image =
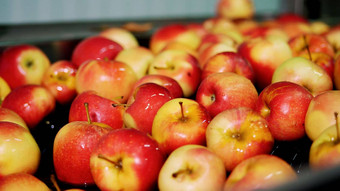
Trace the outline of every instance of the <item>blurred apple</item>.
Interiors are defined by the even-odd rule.
[[[155,74],[164,75],[172,78],[176,80],[182,88],[184,97],[190,97],[195,93],[200,82],[201,74],[201,70],[199,66],[196,58],[190,54],[182,50],[166,50],[156,55],[154,60],[149,67],[148,74]]]
[[[307,136],[313,141],[317,139],[324,130],[331,126],[335,124],[334,113],[335,112],[336,112],[340,113],[340,91],[338,90],[331,90],[321,93],[313,98],[310,103],[305,117],[305,128]]]
[[[201,68],[205,67],[204,66],[210,58],[214,56],[219,53],[226,52],[237,52],[237,50],[235,47],[225,43],[220,42],[218,43],[213,43],[208,45],[205,49],[198,53],[198,59],[200,67]]]
[[[202,69],[202,73],[201,77],[202,81],[204,79],[211,74],[215,73],[228,72],[232,72],[240,75],[245,77],[251,81],[253,84],[255,79],[255,74],[252,67],[246,59],[242,57],[239,53],[233,52],[221,52],[211,57],[205,64]]]
[[[111,40],[116,42],[124,48],[124,49],[135,48],[139,46],[139,43],[137,39],[132,32],[129,31],[123,28],[117,27],[112,27],[105,29],[99,33],[99,36],[102,36],[107,38]]]
[[[178,98],[183,97],[183,91],[181,87],[178,82],[174,79],[170,77],[164,75],[154,74],[148,74],[138,80],[135,84],[133,89],[135,90],[136,88],[142,84],[147,83],[154,83],[162,86],[168,89],[172,95],[173,98]]]
[[[3,99],[4,100],[5,97],[10,93],[11,89],[6,81],[0,76],[0,107]]]
[[[174,188],[182,190],[203,190],[201,191],[210,190],[222,190],[226,177],[226,173],[223,162],[217,155],[212,152],[206,147],[199,145],[185,145],[178,148],[172,152],[165,162],[159,174],[158,180],[158,184],[159,190],[168,191],[166,190],[172,191]]]
[[[337,56],[334,61],[334,71],[333,75],[334,85],[335,89],[340,90],[340,56]]]
[[[225,183],[224,187],[224,191],[230,191],[228,190],[239,191],[261,190],[264,189],[273,189],[280,185],[285,184],[298,179],[297,175],[293,168],[285,161],[277,156],[265,154],[261,154],[247,159],[238,164],[228,177]]]
[[[207,128],[206,135],[207,147],[216,154],[223,160],[226,170],[230,172],[242,161],[253,156],[261,154],[269,154],[273,147],[274,143],[274,139],[268,127],[268,122],[259,114],[250,108],[242,107],[224,110],[213,118]]]
[[[204,50],[212,44],[216,44],[221,43],[225,44],[229,47],[234,47],[236,50],[237,45],[236,41],[227,35],[226,34],[216,33],[207,33],[207,34],[203,36],[200,44],[198,48],[197,49],[198,54],[202,53]]]
[[[15,173],[20,173],[18,172],[33,174],[37,171],[40,163],[40,159],[41,155],[39,147],[37,143],[32,135],[29,130],[15,123],[9,122],[0,121],[0,175],[0,182],[3,176]]]
[[[44,182],[33,175],[26,173],[14,173],[0,178],[0,190],[7,191],[17,191],[21,190],[30,191],[50,191],[51,189]]]
[[[136,88],[132,96],[128,101],[129,106],[124,113],[124,123],[126,127],[130,128],[134,128],[151,135],[152,129],[152,124],[155,116],[160,107],[165,103],[173,98],[169,90],[162,86],[154,83],[146,83],[142,84]]]
[[[73,50],[71,58],[71,62],[77,66],[77,68],[81,66],[80,65],[89,60],[112,60],[116,57],[119,52],[123,50],[123,47],[119,44],[118,43],[107,38],[102,36],[91,36],[82,40],[77,44]]]
[[[118,101],[107,99],[99,95],[94,91],[86,91],[79,94],[73,101],[70,107],[69,111],[69,115],[68,122],[81,121],[86,121],[88,120],[87,116],[87,112],[84,106],[85,103],[87,103],[89,108],[89,115],[92,121],[102,123],[109,125],[113,129],[119,129],[124,127],[123,116],[125,109],[123,106],[115,107],[116,104],[120,104]]]
[[[260,26],[255,27],[245,32],[244,32],[243,36],[244,34],[245,41],[250,40],[254,38],[277,38],[288,42],[289,38],[285,31],[278,27],[264,26],[260,25]]]
[[[2,106],[3,108],[7,108],[12,110],[18,114],[26,123],[29,129],[34,129],[43,119],[45,117],[53,111],[55,110],[56,101],[52,94],[44,87],[40,85],[34,85],[23,85],[12,90],[6,97],[3,101]]]
[[[322,34],[328,41],[333,47],[335,51],[336,51],[340,50],[340,24],[336,24],[338,25],[333,26],[326,32]]]
[[[197,51],[192,49],[192,48],[185,44],[181,42],[176,41],[172,41],[172,42],[167,43],[165,46],[160,52],[162,52],[166,50],[179,50],[184,51],[190,54],[196,58],[198,58],[198,54]]]
[[[255,13],[255,4],[254,6],[253,0],[219,0],[217,3],[216,13],[218,16],[233,20],[244,19],[252,19]]]
[[[0,107],[0,121],[5,121],[15,123],[29,130],[29,129],[22,117],[20,117],[17,113],[10,109],[2,107]]]
[[[144,47],[138,46],[140,47],[135,47],[123,50],[119,53],[115,59],[117,61],[122,62],[128,65],[133,69],[136,74],[137,79],[139,79],[146,75],[149,66],[153,60],[154,56],[150,49]]]
[[[43,51],[39,48],[35,46],[31,45],[21,44],[23,45],[8,46],[2,53],[0,60],[0,76],[7,82],[11,89],[13,89],[19,86],[27,84],[35,84],[40,85],[42,81],[43,76],[45,72],[51,64],[49,59]]]
[[[75,86],[75,78],[77,70],[77,67],[69,61],[65,60],[59,60],[52,64],[46,71],[43,77],[42,86],[43,86],[49,90],[53,95],[58,103],[63,104],[67,104],[71,102],[75,97],[77,94]]]
[[[256,102],[258,98],[258,93],[255,87],[250,80],[243,76],[230,72],[223,72],[221,73],[215,73],[208,76],[201,82],[198,89],[196,93],[196,101],[206,108],[209,113],[211,117],[215,117],[219,113],[225,110],[240,107],[245,107],[254,108]]]
[[[152,137],[157,141],[159,145],[161,150],[168,155],[169,154],[176,149],[184,145],[191,144],[205,145],[206,143],[205,134],[207,126],[211,120],[210,116],[204,107],[197,102],[191,99],[185,98],[176,98],[167,102],[160,107],[154,118],[152,128]]]
[[[115,130],[102,137],[101,139],[91,154],[90,164],[92,175],[97,186],[102,190],[152,190],[156,188],[158,174],[165,160],[165,156],[159,148],[156,141],[146,134],[135,129],[118,129],[120,130]]]
[[[272,79],[272,83],[283,81],[288,81],[299,84],[309,90],[314,96],[322,92],[333,89],[333,83],[331,78],[325,70],[320,66],[316,64],[308,59],[301,57],[292,57],[280,65],[274,72]]]
[[[276,19],[276,21],[277,21],[282,24],[289,23],[303,23],[308,24],[308,20],[303,16],[296,13],[289,12],[285,12],[280,14],[279,14]]]
[[[323,21],[319,20],[314,20],[316,21],[311,21],[310,23],[310,27],[313,34],[316,34],[321,35],[327,33],[330,29],[332,27]]]
[[[125,103],[132,92],[133,91],[133,87],[137,80],[137,76],[133,70],[130,66],[124,63],[112,60],[91,60],[81,65],[78,70],[76,76],[76,89],[79,94],[86,91],[92,90],[97,92],[99,96],[109,99],[118,101],[122,103]]]
[[[255,106],[254,110],[261,114],[268,122],[268,127],[275,140],[284,141],[290,141],[300,139],[306,135],[304,125],[306,113],[313,96],[308,90],[301,86],[297,84],[290,82],[277,82],[267,86],[260,94],[257,102]]]

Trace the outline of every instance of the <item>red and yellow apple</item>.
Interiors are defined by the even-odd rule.
[[[20,117],[17,113],[10,109],[2,107],[0,107],[0,121],[5,121],[15,123],[29,130],[29,129],[22,117]]]
[[[5,97],[10,93],[11,89],[7,82],[0,76],[0,106],[3,99],[4,100]]]
[[[13,191],[23,190],[28,191],[49,191],[51,190],[47,185],[46,183],[39,179],[35,176],[31,174],[25,173],[14,173],[0,178],[0,190]]]
[[[218,16],[233,20],[246,19],[252,19],[255,13],[255,6],[252,0],[219,0],[217,3],[216,12],[217,16]]]
[[[112,27],[105,29],[99,33],[99,36],[105,37],[115,42],[116,42],[123,47],[123,49],[135,48],[139,46],[139,43],[137,39],[133,33],[123,28],[117,27]]]

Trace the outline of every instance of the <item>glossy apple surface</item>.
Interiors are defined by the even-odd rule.
[[[44,182],[33,175],[26,173],[14,173],[1,178],[0,179],[0,190],[13,191],[23,190],[28,191],[49,191],[51,190]]]
[[[23,119],[23,118],[18,115],[17,113],[10,109],[2,107],[0,107],[0,121],[5,121],[15,123],[29,130],[29,129],[26,123]]]

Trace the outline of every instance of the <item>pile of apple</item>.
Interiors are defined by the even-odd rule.
[[[94,187],[101,190],[247,190],[270,188],[298,179],[298,174],[288,162],[273,153],[274,143],[295,141],[307,137],[311,141],[308,166],[314,172],[340,164],[340,141],[338,115],[340,108],[340,32],[340,26],[331,26],[319,21],[309,21],[296,14],[282,14],[270,20],[257,21],[253,19],[255,9],[251,0],[219,0],[217,6],[216,17],[206,19],[202,23],[172,24],[160,27],[152,34],[148,47],[141,46],[132,32],[118,26],[106,29],[97,35],[83,39],[74,49],[70,60],[59,60],[52,63],[43,51],[34,45],[17,45],[6,48],[0,56],[0,190],[60,190],[59,183],[76,188]],[[64,106],[68,119],[58,119],[65,122],[50,140],[54,171],[52,176],[53,188],[35,176],[41,162],[41,147],[36,140],[36,136],[46,136],[36,127],[59,106]]]

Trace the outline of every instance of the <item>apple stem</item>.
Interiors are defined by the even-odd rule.
[[[115,161],[113,161],[107,158],[101,154],[100,153],[97,157],[101,159],[106,160],[108,162],[112,163],[115,167],[116,168],[119,170],[122,170],[123,169],[123,165],[122,160],[120,157],[117,162]]]
[[[172,175],[173,178],[177,178],[181,176],[182,175],[189,174],[189,175],[193,173],[193,170],[191,168],[187,168],[185,169],[181,169],[174,173]]]
[[[340,136],[339,129],[340,129],[338,119],[338,112],[334,112],[335,120],[335,124],[337,132],[337,142],[339,142],[340,141],[339,138],[340,140]]]
[[[57,191],[61,191],[61,190],[57,182],[54,174],[51,174],[51,175],[50,179]]]
[[[84,104],[86,112],[88,123],[91,124],[92,123],[89,113],[89,107],[87,102],[84,103]]]
[[[125,108],[129,106],[128,104],[123,104],[119,103],[117,104],[112,104],[113,107],[117,107],[122,106]]]
[[[187,119],[184,114],[183,103],[184,102],[180,101],[179,104],[181,108],[181,119],[182,121],[186,121]]]
[[[310,61],[313,61],[312,58],[308,43],[307,44],[306,35],[303,35],[303,37],[306,47]]]
[[[170,67],[168,63],[165,67],[161,66],[154,66],[154,69],[159,70],[169,70],[167,69],[173,70],[174,68],[173,64],[172,66],[171,64]]]

